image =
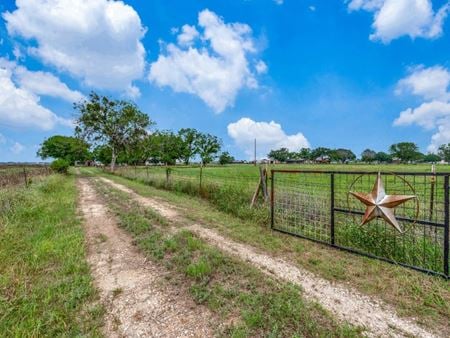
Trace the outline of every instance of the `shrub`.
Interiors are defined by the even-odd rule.
[[[67,174],[68,173],[68,169],[70,165],[70,164],[67,160],[61,159],[57,159],[51,163],[50,168],[55,172],[63,174]]]

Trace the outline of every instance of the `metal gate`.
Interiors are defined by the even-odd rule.
[[[449,278],[449,173],[426,173],[406,172],[400,173],[382,172],[324,171],[282,170],[271,170],[271,227],[275,230],[329,245],[344,250],[401,265],[424,272]]]

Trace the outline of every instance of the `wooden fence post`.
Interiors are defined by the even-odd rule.
[[[199,177],[199,192],[201,192],[202,188],[202,170],[203,166],[201,164],[200,168]]]
[[[28,181],[26,169],[24,166],[23,170],[25,185],[25,187],[28,187]]]
[[[168,166],[166,166],[166,186],[170,185],[169,184],[169,180],[170,170]]]

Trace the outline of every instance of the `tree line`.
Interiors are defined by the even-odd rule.
[[[74,136],[66,136],[56,135],[49,138],[44,141],[37,153],[42,159],[53,158],[57,159],[62,167],[67,167],[78,161],[82,162],[90,160],[100,162],[105,165],[109,164],[113,170],[117,163],[136,164],[147,162],[158,164],[172,165],[180,161],[188,166],[195,157],[199,159],[202,165],[206,165],[218,158],[220,164],[234,163],[234,158],[227,152],[221,152],[222,142],[217,136],[200,132],[193,128],[184,128],[175,133],[169,130],[161,130],[149,131],[155,124],[148,115],[142,112],[136,104],[130,101],[112,99],[92,92],[87,99],[74,104],[76,115]],[[361,161],[369,163],[377,162],[382,163],[387,163],[395,161],[407,162],[436,162],[443,160],[450,162],[450,143],[439,147],[437,154],[422,154],[416,144],[411,142],[402,142],[391,145],[388,152],[379,152],[369,149],[364,150],[361,155]],[[282,148],[270,151],[268,155],[270,159],[282,162],[296,161],[339,162],[344,163],[356,160],[356,156],[350,149],[318,147],[313,149],[303,148],[297,152]]]
[[[147,162],[160,163],[173,166],[178,160],[187,165],[197,156],[204,166],[218,158],[220,163],[225,164],[235,160],[227,151],[220,154],[222,142],[217,136],[200,132],[192,128],[184,128],[175,133],[168,130],[149,131],[156,124],[131,101],[109,99],[105,96],[101,96],[93,92],[88,99],[73,105],[77,113],[75,123],[75,136],[56,135],[44,140],[37,154],[43,159],[54,158],[72,165],[77,161],[85,161],[92,160],[111,165],[112,171],[117,163],[137,164]]]
[[[391,163],[395,161],[405,163],[428,162],[435,163],[443,160],[450,163],[450,143],[441,145],[436,154],[432,153],[424,154],[419,151],[419,147],[414,142],[401,142],[390,145],[388,152],[377,152],[371,149],[365,149],[361,154],[360,161],[367,163]],[[292,152],[285,148],[276,149],[269,152],[268,157],[273,160],[280,162],[298,161],[333,162],[337,162],[344,163],[354,161],[357,159],[356,155],[349,149],[340,148],[336,149],[332,149],[324,147],[319,147],[315,149],[303,148],[296,152]]]

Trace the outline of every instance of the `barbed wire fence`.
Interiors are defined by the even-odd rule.
[[[48,165],[41,165],[39,166],[4,166],[0,167],[0,188],[5,188],[15,186],[23,186],[28,187],[33,181],[42,177],[50,175],[52,172]]]

